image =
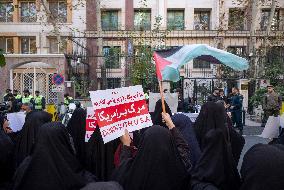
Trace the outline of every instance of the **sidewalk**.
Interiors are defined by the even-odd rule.
[[[243,131],[243,135],[251,136],[252,135],[260,135],[262,132],[264,128],[261,127],[261,123],[259,122],[257,122],[253,121],[248,118],[246,118],[245,125]]]

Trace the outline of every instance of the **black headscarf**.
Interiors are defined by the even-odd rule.
[[[211,102],[208,102],[202,106],[201,111],[194,125],[194,126],[201,150],[201,155],[200,159],[196,165],[195,169],[192,175],[192,185],[193,187],[201,183],[210,183],[217,187],[217,188],[226,190],[228,189],[233,190],[237,190],[240,186],[240,179],[239,174],[237,168],[237,163],[233,155],[233,153],[229,130],[227,126],[226,119],[226,114],[224,106],[222,105]],[[239,142],[240,145],[243,142]]]
[[[113,175],[113,179],[119,182],[123,186],[125,190],[177,190],[185,188],[186,182],[188,180],[186,170],[179,155],[174,139],[169,130],[159,126],[154,126],[146,130],[141,140],[140,146],[138,150],[137,154],[135,158],[130,158],[121,162],[120,166],[115,170]]]
[[[271,145],[257,144],[248,150],[244,157],[241,172],[242,177],[243,181],[242,185],[240,189],[243,190],[280,190],[284,189],[284,174],[283,170],[284,166],[284,146],[279,144],[277,145]]]
[[[96,129],[94,132],[88,142],[87,147],[87,154],[86,158],[87,164],[87,169],[95,175],[101,181],[105,181],[109,180],[114,168],[115,168],[114,161],[114,155],[117,148],[121,140],[117,139],[116,139],[105,144],[104,144],[98,125]]]
[[[150,113],[151,115],[152,121],[154,126],[155,125],[159,125],[167,128],[166,124],[162,121],[162,115],[161,115],[163,111],[162,107],[162,103],[161,99],[156,102],[156,103],[154,112]],[[172,113],[166,101],[165,102],[165,108],[167,113],[171,116],[172,116]]]
[[[194,128],[196,135],[196,137],[200,146],[201,150],[203,149],[202,141],[208,131],[212,129],[220,129],[223,133],[226,138],[227,138],[227,131],[225,110],[224,106],[222,106],[213,102],[207,102],[202,106],[199,114],[194,124]]]
[[[29,113],[28,113],[26,117],[25,123],[17,138],[17,140],[15,150],[15,167],[18,167],[20,164],[31,152],[35,142],[39,128],[44,124],[50,122],[52,119],[52,115],[46,112],[42,111],[34,111]]]
[[[5,183],[10,180],[13,174],[12,154],[13,150],[13,144],[11,140],[3,130],[4,118],[3,116],[0,116],[0,190],[4,183]]]
[[[86,124],[86,114],[87,114],[85,110],[81,108],[77,108],[73,113],[71,118],[70,119],[67,126],[67,129],[69,133],[72,137],[73,139],[76,152],[76,156],[82,165],[85,165],[86,160],[85,159],[86,152],[85,149],[85,144]]]
[[[84,188],[80,189],[81,190],[123,190],[123,188],[116,182],[98,182],[96,183],[91,183],[85,186]]]
[[[71,139],[64,125],[58,122],[54,122],[45,124],[40,128],[33,154],[25,159],[16,172],[15,178],[14,189],[29,190],[76,190],[82,188],[88,183],[92,181],[91,178],[86,178],[85,172],[76,158],[74,148],[71,143]]]
[[[201,154],[200,148],[196,138],[195,132],[193,128],[193,124],[190,119],[190,118],[185,115],[181,114],[175,114],[172,118],[173,122],[175,125],[179,130],[188,144],[190,148],[190,159],[191,163],[193,166],[194,167],[196,163],[199,159]]]

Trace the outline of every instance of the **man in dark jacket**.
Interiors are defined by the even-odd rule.
[[[267,88],[268,92],[265,95],[263,100],[263,104],[264,116],[262,122],[262,127],[264,127],[269,117],[269,116],[273,116],[277,117],[280,113],[280,110],[282,106],[282,99],[275,91],[273,86],[272,85],[268,85]]]
[[[210,101],[213,102],[218,102],[216,101],[220,100],[220,98],[219,93],[220,93],[218,88],[215,88],[212,95],[208,96],[207,101],[210,102]]]
[[[241,134],[243,129],[242,118],[242,112],[243,96],[239,93],[239,89],[236,87],[235,86],[232,90],[232,94],[230,108],[232,115],[232,121],[234,126],[236,123],[236,126],[240,131]]]

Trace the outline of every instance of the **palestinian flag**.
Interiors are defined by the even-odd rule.
[[[198,59],[206,61],[217,64],[223,64],[233,69],[233,70],[240,71],[247,70],[249,66],[248,61],[245,59],[228,52],[215,48],[209,46],[204,44],[195,44],[193,45],[187,45],[179,47],[166,50],[160,50],[154,52],[154,58],[156,66],[156,70],[157,76],[160,81],[166,80],[176,82],[180,79],[179,73],[179,69],[184,65],[194,59]]]

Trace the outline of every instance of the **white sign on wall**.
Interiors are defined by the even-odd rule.
[[[64,84],[60,85],[57,85],[53,84],[52,87],[51,91],[54,92],[64,92]]]

